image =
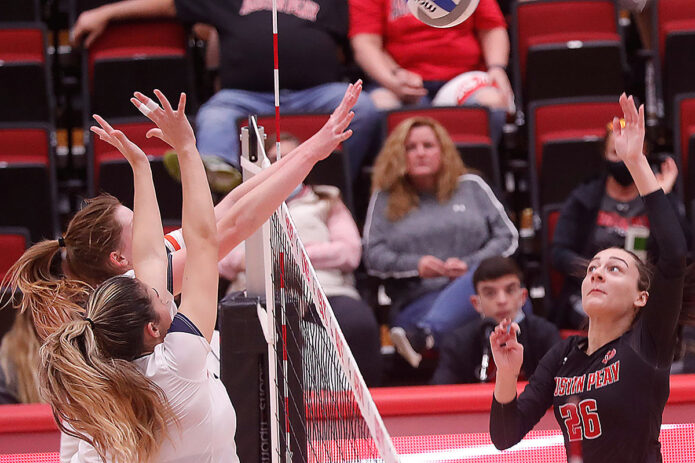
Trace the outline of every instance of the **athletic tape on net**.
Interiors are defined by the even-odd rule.
[[[400,462],[397,454],[379,413],[359,370],[336,319],[331,310],[328,300],[319,283],[312,265],[300,240],[286,204],[284,202],[278,212],[281,224],[287,235],[293,257],[298,264],[316,304],[316,310],[329,338],[336,349],[336,353],[348,381],[353,390],[356,401],[383,460],[388,463]]]

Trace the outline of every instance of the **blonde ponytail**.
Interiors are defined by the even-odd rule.
[[[39,352],[43,367],[40,374],[41,394],[52,407],[59,427],[64,432],[89,442],[103,459],[118,462],[148,462],[156,455],[163,439],[167,438],[167,425],[177,420],[162,389],[144,376],[130,360],[143,353],[143,330],[146,323],[156,318],[146,291],[137,280],[125,277],[116,277],[108,280],[96,290],[89,300],[86,318],[68,322],[48,337]]]

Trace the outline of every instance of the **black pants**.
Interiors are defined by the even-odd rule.
[[[340,327],[356,361],[366,383],[370,387],[379,386],[381,381],[382,363],[380,348],[380,342],[379,327],[372,308],[362,300],[346,296],[329,296],[328,300],[333,310]]]

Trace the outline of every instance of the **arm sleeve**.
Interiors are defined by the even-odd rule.
[[[389,238],[391,225],[386,216],[386,209],[387,197],[379,192],[375,192],[370,201],[365,224],[364,237],[365,264],[369,274],[381,278],[401,278],[418,277],[419,273],[417,268],[421,255],[413,253],[398,252],[390,247]]]
[[[498,27],[502,27],[506,29],[506,22],[499,6],[497,0],[481,0],[473,15],[474,27],[477,30],[490,30]]]
[[[567,344],[563,343],[557,345],[543,357],[524,390],[518,398],[504,405],[497,402],[493,396],[490,419],[490,436],[495,447],[501,450],[509,448],[519,442],[533,427],[542,417],[552,404],[554,387],[554,377]]]
[[[480,188],[478,205],[479,203],[480,212],[486,216],[490,233],[490,237],[483,247],[471,254],[462,258],[470,268],[477,265],[480,261],[488,257],[500,255],[507,257],[513,254],[516,250],[518,246],[518,233],[515,227],[508,217],[503,206],[495,196],[492,190],[483,180],[478,177],[472,177]]]
[[[349,0],[349,39],[360,33],[375,34],[381,36],[383,35],[383,25],[385,22],[386,10],[387,6],[385,0]]]
[[[586,242],[587,237],[578,236],[581,230],[586,230],[586,227],[581,224],[582,219],[586,219],[580,212],[580,205],[578,200],[573,193],[565,202],[562,207],[555,229],[552,240],[551,249],[551,253],[552,265],[559,271],[566,275],[573,275],[579,268],[582,257],[579,253],[579,247]]]
[[[353,218],[346,206],[339,200],[335,200],[328,216],[326,224],[329,231],[329,241],[323,242],[306,243],[305,248],[310,259],[316,269],[338,269],[343,272],[353,272],[359,264],[361,256],[361,242],[359,232]]]
[[[684,278],[687,248],[684,235],[675,211],[663,191],[660,189],[644,197],[650,224],[650,230],[658,247],[658,260],[650,291],[650,296],[639,321],[639,343],[638,349],[650,360],[661,366],[669,365],[673,356],[675,335],[682,304]]]

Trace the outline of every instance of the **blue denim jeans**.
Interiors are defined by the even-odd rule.
[[[472,268],[464,275],[454,280],[442,289],[428,293],[405,305],[394,321],[394,325],[403,327],[406,331],[418,328],[422,328],[430,331],[434,337],[437,347],[447,334],[466,323],[480,316],[471,303],[470,297],[475,294],[472,278],[475,268]],[[522,308],[525,313],[532,313],[532,306],[528,298]]]
[[[274,114],[274,93],[257,92],[233,89],[222,89],[201,106],[196,117],[196,133],[198,149],[202,155],[217,155],[236,167],[240,165],[240,149],[239,134],[236,123],[239,117],[246,117],[250,114]],[[368,155],[374,155],[374,147],[380,128],[380,116],[368,95],[362,94],[354,108],[355,116],[350,126],[353,130],[353,136],[344,143],[350,158],[351,178],[355,178],[363,162]],[[280,90],[281,117],[283,112],[309,112],[330,113],[338,106],[347,88],[347,84],[338,82],[325,84],[302,90]]]

